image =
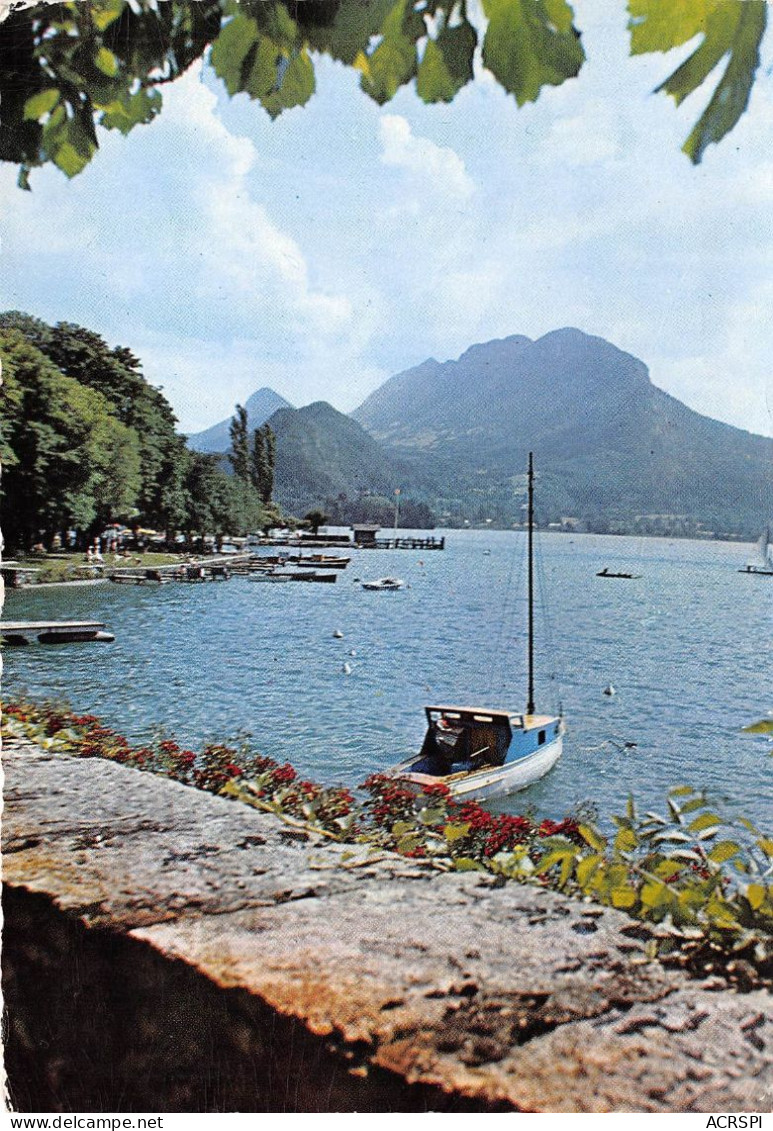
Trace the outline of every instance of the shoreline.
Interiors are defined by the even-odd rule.
[[[59,581],[36,582],[26,585],[14,587],[5,586],[5,595],[4,599],[7,599],[8,593],[21,590],[30,591],[46,588],[58,587],[79,587],[99,585],[107,583],[110,579],[106,577],[100,578],[65,580]]]

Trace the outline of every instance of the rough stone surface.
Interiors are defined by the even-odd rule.
[[[54,757],[19,743],[4,753],[5,805],[3,833],[6,906],[4,989],[9,1018],[8,1067],[12,1097],[19,1110],[320,1110],[768,1111],[772,1095],[770,996],[762,990],[744,994],[695,982],[645,959],[646,930],[621,914],[517,883],[501,886],[479,873],[440,873],[402,858],[292,830],[273,816],[108,762]]]

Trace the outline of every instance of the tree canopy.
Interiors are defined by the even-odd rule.
[[[87,535],[97,533],[111,520],[135,518],[172,536],[178,529],[193,534],[244,534],[275,520],[275,511],[263,505],[245,464],[243,478],[226,474],[216,458],[188,451],[185,439],[176,432],[176,418],[164,395],[145,380],[139,360],[125,347],[110,348],[96,332],[66,322],[52,326],[21,312],[0,313],[0,349],[4,358],[4,415],[0,455],[3,465],[3,530],[9,546],[22,546],[50,539],[54,533],[73,527]]]
[[[479,73],[475,58],[520,105],[536,100],[545,86],[558,85],[579,74],[586,58],[573,9],[566,0],[480,0],[486,28],[477,26],[465,0],[170,0],[158,4],[136,0],[79,0],[11,11],[4,22],[0,42],[0,97],[4,109],[0,133],[0,159],[20,165],[20,185],[28,189],[30,169],[52,162],[71,178],[87,165],[99,146],[97,126],[127,134],[137,125],[150,122],[162,109],[162,87],[182,74],[194,61],[205,57],[232,96],[244,91],[274,117],[288,108],[304,105],[315,92],[314,56],[324,54],[358,71],[362,90],[381,105],[410,83],[426,103],[448,102]],[[698,89],[714,90],[682,148],[694,163],[733,128],[745,110],[760,63],[760,44],[767,24],[767,0],[627,0],[631,55],[663,51],[695,41],[691,54],[656,88],[680,103]]]

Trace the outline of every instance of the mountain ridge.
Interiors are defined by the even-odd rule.
[[[248,417],[248,428],[250,432],[266,423],[273,413],[283,408],[294,408],[286,399],[269,387],[263,386],[252,394],[245,403]],[[187,436],[188,446],[194,450],[205,453],[222,454],[230,449],[230,436],[229,429],[232,416],[206,429]]]
[[[399,452],[415,470],[430,460],[445,480],[440,495],[430,503],[448,520],[492,521],[507,524],[519,520],[522,500],[515,489],[530,450],[535,450],[542,473],[542,517],[556,522],[563,515],[575,516],[600,530],[611,520],[630,524],[650,515],[685,515],[690,522],[715,529],[749,533],[772,513],[771,484],[773,441],[703,416],[652,384],[646,363],[602,338],[568,326],[532,340],[520,334],[471,346],[457,359],[439,363],[431,359],[391,377],[351,414],[389,451]]]

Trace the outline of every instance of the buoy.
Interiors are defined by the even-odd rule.
[[[344,635],[340,629],[336,629],[333,633],[333,637],[337,639],[343,639]]]
[[[345,662],[342,667],[343,674],[347,675],[347,676],[351,674],[352,670],[351,665],[347,662]]]
[[[604,689],[603,693],[608,696],[613,696],[617,693],[614,687],[610,682]]]
[[[351,657],[352,656],[353,657],[357,655],[357,650],[355,649],[351,649],[349,653]]]

